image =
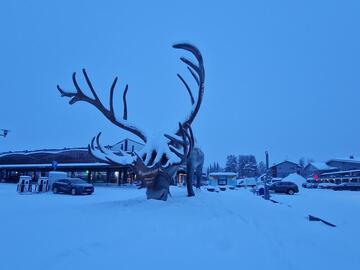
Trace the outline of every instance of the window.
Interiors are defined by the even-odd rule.
[[[219,178],[218,181],[218,185],[227,185],[227,179],[225,178]]]

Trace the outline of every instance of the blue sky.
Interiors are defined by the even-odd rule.
[[[187,75],[184,65],[177,59],[185,53],[171,48],[172,43],[188,41],[198,46],[203,53],[206,71],[206,85],[203,105],[193,127],[199,143],[205,152],[207,163],[217,161],[224,163],[227,154],[255,154],[260,161],[265,150],[269,150],[272,163],[286,158],[296,160],[304,156],[319,161],[338,156],[360,155],[360,127],[358,123],[360,92],[360,55],[359,51],[360,1],[354,1],[202,1],[185,1],[4,1],[0,5],[1,36],[0,41],[0,128],[12,129],[8,138],[0,140],[0,151],[78,146],[85,146],[98,131],[103,131],[103,143],[114,143],[129,135],[110,124],[97,110],[84,102],[70,106],[66,98],[61,98],[56,89],[57,84],[72,90],[71,73],[86,68],[99,94],[107,104],[110,84],[115,76],[119,76],[117,110],[121,112],[121,94],[125,83],[129,84],[128,103],[130,120],[141,127],[155,132],[172,130],[189,111],[190,103],[186,92],[176,76],[177,71]]]

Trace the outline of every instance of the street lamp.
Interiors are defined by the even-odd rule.
[[[1,136],[5,138],[8,134],[10,131],[11,130],[5,129],[1,129],[0,137]]]
[[[266,174],[264,180],[264,198],[265,200],[269,200],[270,198],[270,196],[268,187],[267,183],[268,181],[271,177],[269,167],[269,156],[268,151],[265,151],[266,163]]]

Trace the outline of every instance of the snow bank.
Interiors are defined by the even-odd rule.
[[[174,270],[197,269],[217,270],[222,269],[290,269],[294,270],[315,269],[357,269],[360,262],[357,245],[360,241],[358,230],[360,226],[360,192],[335,192],[328,190],[311,190],[291,196],[273,194],[273,198],[281,203],[273,203],[242,189],[211,192],[205,190],[197,191],[196,197],[186,198],[186,188],[171,188],[172,197],[166,202],[145,199],[144,190],[127,187],[96,187],[95,192],[92,196],[74,196],[57,194],[17,195],[16,185],[0,184],[0,236],[0,261],[1,269],[11,270],[24,269],[50,270],[79,269],[95,270],[102,269],[110,270],[117,269],[170,269]],[[317,222],[309,222],[306,218],[309,213],[338,225],[333,228]]]
[[[306,182],[306,179],[300,175],[296,173],[293,173],[291,174],[281,180],[284,181],[288,181],[296,183],[298,185],[299,189],[302,188],[302,184]]]

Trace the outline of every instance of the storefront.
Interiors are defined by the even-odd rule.
[[[237,183],[236,182],[237,177],[237,173],[229,172],[214,172],[209,174],[209,184],[213,186],[222,186],[226,185],[233,186],[235,187]]]
[[[41,176],[47,176],[50,171],[61,171],[66,172],[69,177],[78,177],[95,184],[118,185],[133,183],[136,177],[133,168],[131,164],[117,165],[110,165],[106,163],[100,162],[89,153],[87,148],[66,148],[62,149],[9,152],[0,154],[0,182],[11,182],[16,183],[21,175],[27,175],[32,177],[32,179],[36,179]]]

